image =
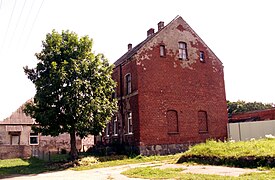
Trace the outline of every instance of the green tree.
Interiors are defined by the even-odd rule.
[[[26,104],[24,111],[25,113],[35,119],[39,126],[32,128],[37,132],[47,135],[57,136],[62,133],[70,133],[71,153],[72,161],[78,157],[78,152],[76,148],[76,134],[82,138],[90,134],[97,135],[99,134],[113,115],[117,108],[115,99],[111,99],[111,96],[114,91],[115,83],[111,77],[113,66],[109,64],[107,59],[101,54],[96,55],[92,53],[92,40],[88,36],[80,37],[74,32],[64,31],[60,34],[54,30],[47,34],[45,41],[42,41],[42,48],[41,52],[35,54],[39,62],[35,68],[24,67],[25,74],[35,85],[36,89],[36,93],[33,101]]]
[[[248,111],[261,110],[268,109],[273,107],[272,104],[265,104],[261,102],[247,102],[238,100],[237,102],[233,102],[227,101],[228,111],[228,115],[230,116],[235,113],[248,112]]]

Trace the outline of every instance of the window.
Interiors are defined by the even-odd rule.
[[[129,112],[127,114],[127,128],[128,126],[127,130],[128,134],[132,134],[133,132],[132,118],[132,114],[133,113]]]
[[[198,113],[199,129],[199,133],[203,133],[208,132],[208,125],[207,112],[205,111],[199,111]]]
[[[165,57],[165,46],[164,45],[160,45],[160,57]]]
[[[200,51],[200,60],[201,62],[205,62],[205,58],[204,53],[203,51]]]
[[[178,118],[177,111],[173,110],[168,110],[166,115],[167,119],[168,134],[169,133],[177,133],[179,132],[178,125]]]
[[[109,128],[110,124],[108,122],[105,129],[105,136],[108,137],[109,137],[109,130],[110,126]]]
[[[118,120],[117,122],[117,116],[115,116],[115,119],[113,121],[113,135],[116,136],[118,135],[118,128],[117,130],[118,126],[118,122],[117,124]]]
[[[187,46],[185,42],[179,42],[179,59],[186,60],[187,58]]]
[[[10,144],[13,145],[20,145],[20,132],[9,132],[11,140],[10,138]]]
[[[130,94],[131,92],[131,75],[129,74],[127,74],[125,78],[126,82],[126,95]]]
[[[29,144],[32,145],[38,145],[39,144],[38,137],[38,133],[30,133],[30,137]]]

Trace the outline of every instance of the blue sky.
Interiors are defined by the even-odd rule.
[[[88,0],[0,0],[0,60],[1,64],[0,69],[1,86],[0,91],[0,120],[8,116],[26,101],[34,95],[35,89],[32,83],[28,80],[23,71],[23,66],[35,67],[37,61],[34,54],[41,50],[41,43],[47,33],[54,29],[59,31],[68,29],[77,33],[81,36],[88,35],[94,40],[94,53],[103,53],[112,63],[126,52],[128,42],[134,46],[146,38],[146,31],[151,27],[157,29],[157,22],[164,21],[167,25],[176,15],[181,15],[222,61],[224,65],[226,92],[227,99],[233,101],[237,100],[258,101],[269,103],[275,103],[273,76],[275,64],[274,51],[275,33],[274,12],[275,1],[269,0],[233,0],[229,1],[211,0],[207,1],[203,0],[173,0],[169,1],[159,0],[147,0],[133,1],[119,0],[115,1],[109,0],[94,1]]]

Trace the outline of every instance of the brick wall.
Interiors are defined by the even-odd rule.
[[[4,159],[19,158],[27,158],[31,157],[31,148],[30,146],[22,145],[17,146],[11,145],[5,145],[3,146],[4,145],[0,146],[0,159]]]

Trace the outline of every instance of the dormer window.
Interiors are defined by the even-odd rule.
[[[187,60],[187,46],[185,42],[179,42],[179,59],[183,60]]]
[[[200,62],[205,62],[205,56],[203,51],[200,51]]]
[[[165,45],[160,45],[160,57],[165,57]]]

